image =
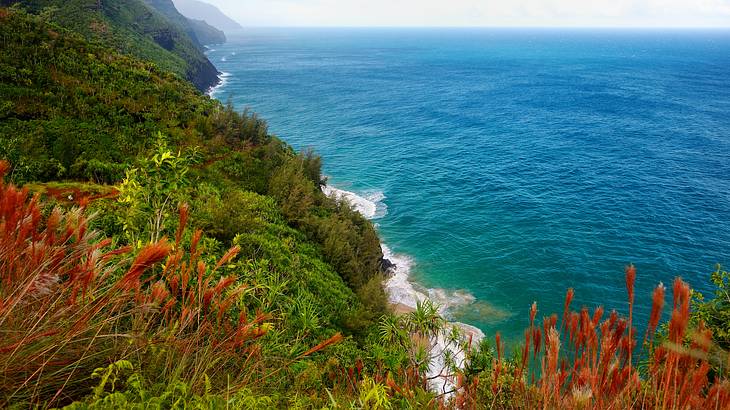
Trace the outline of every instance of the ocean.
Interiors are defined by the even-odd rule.
[[[439,302],[447,318],[476,326],[492,337],[498,330],[506,341],[520,342],[532,301],[538,301],[539,315],[560,314],[566,289],[575,288],[574,307],[599,305],[625,313],[627,308],[624,267],[631,262],[637,267],[635,322],[640,329],[648,319],[651,291],[660,281],[669,286],[677,275],[708,296],[713,291],[709,279],[717,263],[730,264],[730,30],[452,29],[246,29],[208,52],[211,60],[224,75],[224,83],[213,91],[214,97],[257,112],[269,122],[270,131],[298,149],[312,147],[321,155],[330,186],[348,194],[377,226],[387,253],[398,265],[398,280],[391,283],[393,298],[409,299],[415,290]]]

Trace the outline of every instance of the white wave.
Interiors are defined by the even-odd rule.
[[[232,74],[226,72],[222,72],[219,77],[220,82],[217,85],[212,87],[208,90],[207,95],[211,97],[211,98],[215,98],[217,94],[228,81],[228,79],[231,75]]]
[[[226,62],[227,61],[227,57],[225,56],[223,56],[220,61],[222,62]]]
[[[389,278],[385,281],[384,286],[389,298],[389,302],[393,304],[400,304],[410,308],[415,309],[418,303],[428,299],[425,293],[417,291],[408,278],[414,261],[409,256],[394,254],[386,245],[381,244],[384,259],[389,260],[394,266],[391,270]]]
[[[411,282],[409,278],[414,262],[410,256],[393,253],[391,249],[382,243],[383,258],[389,260],[394,266],[391,270],[389,278],[385,281],[384,285],[389,297],[389,303],[398,304],[415,309],[418,303],[428,299],[436,305],[443,316],[448,316],[448,311],[455,308],[471,305],[477,300],[471,293],[461,290],[449,290],[441,288],[424,288]],[[475,328],[469,325],[464,325],[463,327]]]
[[[367,219],[376,219],[381,218],[387,214],[387,205],[382,201],[386,198],[382,191],[375,191],[361,195],[348,191],[336,188],[326,184],[322,189],[323,193],[328,196],[346,200],[359,212]]]

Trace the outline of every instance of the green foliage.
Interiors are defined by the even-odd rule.
[[[102,397],[108,382],[110,383],[112,392],[115,390],[116,384],[119,379],[121,373],[133,370],[133,364],[127,360],[119,360],[104,368],[99,368],[95,369],[91,376],[92,379],[100,379],[99,383],[93,390],[93,395],[94,399],[98,399]]]
[[[63,408],[67,410],[118,409],[148,410],[177,409],[217,409],[221,408],[236,409],[267,409],[275,407],[275,402],[271,397],[264,395],[257,395],[248,389],[241,389],[223,394],[212,393],[209,382],[204,392],[196,393],[187,383],[177,380],[166,383],[151,384],[138,372],[134,372],[126,379],[123,390],[113,387],[106,393],[104,380],[93,391],[102,393],[90,396],[87,400],[73,403]]]
[[[222,197],[215,195],[202,197],[208,202],[204,208],[202,205],[198,207],[204,215],[201,215],[201,224],[211,236],[224,242],[231,242],[238,234],[250,234],[263,230],[268,223],[285,223],[280,215],[275,202],[270,198],[249,191],[231,190],[224,193]]]
[[[370,410],[380,410],[391,409],[392,407],[386,387],[383,384],[375,383],[371,378],[365,377],[361,383],[358,401],[359,408]]]
[[[282,166],[272,175],[269,185],[269,192],[275,198],[282,208],[282,212],[287,219],[297,224],[303,224],[311,209],[315,204],[316,187],[307,178],[304,173],[304,163],[296,158],[288,161]]]
[[[695,329],[702,325],[711,331],[713,344],[709,347],[708,356],[708,361],[712,367],[711,374],[715,376],[730,377],[730,358],[727,353],[730,349],[730,274],[717,264],[716,270],[711,275],[711,281],[715,287],[714,297],[707,299],[700,293],[696,291],[692,292],[692,310],[690,321]],[[666,338],[668,333],[668,327],[664,326],[659,335],[660,340]]]
[[[88,42],[81,36],[42,18],[17,11],[6,12],[0,24],[0,157],[8,159],[13,167],[8,177],[15,183],[64,179],[93,180],[100,183],[116,183],[124,176],[124,170],[134,163],[135,157],[153,147],[157,133],[162,132],[176,148],[197,147],[208,153],[238,149],[255,144],[266,144],[268,139],[265,122],[247,111],[241,114],[199,93],[187,82],[155,65],[122,55],[101,44]],[[126,9],[118,5],[120,12]]]
[[[159,67],[187,79],[202,91],[215,84],[217,71],[204,54],[202,47],[196,36],[196,27],[176,11],[169,0],[116,0],[112,1],[78,0],[5,0],[1,3],[17,3],[30,12],[39,14],[43,20],[71,28],[89,41],[101,43],[122,53],[153,62]]]
[[[730,349],[730,273],[724,270],[718,265],[716,270],[712,273],[711,278],[712,283],[716,286],[715,293],[713,298],[705,301],[703,297],[695,292],[697,299],[695,300],[693,318],[702,320],[713,333],[713,339],[719,346],[726,350]]]
[[[188,196],[186,190],[189,185],[188,174],[191,166],[195,160],[195,152],[184,155],[180,151],[176,154],[169,149],[162,134],[158,134],[158,139],[152,157],[148,159],[143,157],[138,162],[138,166],[127,170],[125,177],[118,189],[120,193],[119,200],[126,210],[122,223],[124,231],[130,243],[137,244],[141,248],[143,235],[150,244],[160,240],[172,214],[177,214],[177,209]]]

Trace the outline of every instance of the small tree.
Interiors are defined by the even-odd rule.
[[[127,206],[122,217],[123,229],[129,241],[138,246],[142,246],[142,238],[148,235],[149,242],[155,242],[159,241],[165,228],[165,223],[171,215],[177,215],[177,208],[186,196],[185,192],[190,184],[188,177],[190,167],[195,161],[195,152],[184,154],[180,152],[176,154],[168,148],[166,141],[162,134],[159,133],[152,157],[139,159],[137,166],[126,171],[126,175],[122,183],[119,187],[120,195],[120,201]]]

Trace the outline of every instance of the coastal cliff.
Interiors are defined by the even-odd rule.
[[[104,44],[122,53],[153,62],[163,69],[171,71],[185,78],[203,92],[218,83],[218,71],[205,55],[203,45],[198,39],[194,27],[185,17],[178,13],[171,1],[167,0],[29,0],[25,1],[11,0],[2,0],[0,4],[7,6],[12,5],[33,13],[40,13],[47,19],[82,35],[88,40]]]

